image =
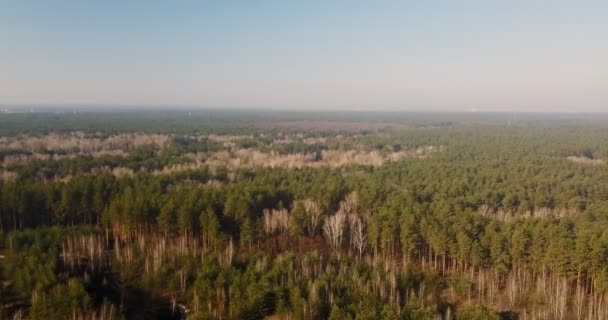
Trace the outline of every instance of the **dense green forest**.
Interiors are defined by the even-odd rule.
[[[502,319],[608,319],[608,183],[608,119],[600,115],[389,113],[275,113],[200,111],[134,112],[28,113],[0,114],[0,319]]]

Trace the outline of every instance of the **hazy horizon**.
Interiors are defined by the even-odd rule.
[[[120,2],[84,3],[72,1],[49,3],[8,2],[0,6],[0,109],[8,106],[24,108],[47,106],[82,107],[126,107],[233,109],[406,111],[489,112],[608,112],[608,61],[607,21],[604,16],[608,5],[599,1],[509,4],[468,1],[458,4],[439,1],[420,3],[321,2],[289,3],[277,1],[249,2],[185,2],[166,4],[143,2],[124,3]]]
[[[168,105],[136,104],[128,105],[110,104],[0,104],[0,112],[16,113],[37,112],[65,113],[80,112],[135,112],[139,111],[178,112],[203,112],[207,111],[214,112],[275,112],[298,113],[353,113],[401,113],[405,114],[409,113],[416,114],[432,113],[459,114],[536,114],[593,115],[608,115],[608,108],[587,109],[573,108],[544,108],[540,109],[530,108],[486,108],[471,108],[467,109],[455,107],[450,108],[432,107],[391,108],[373,107],[354,108],[346,107],[293,107],[287,108],[283,107],[212,106],[186,105]]]

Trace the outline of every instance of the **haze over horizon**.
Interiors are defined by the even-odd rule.
[[[599,1],[506,3],[429,1],[424,3],[344,1],[294,3],[278,1],[188,2],[173,3],[104,1],[94,3],[73,1],[35,2],[8,1],[0,5],[0,105],[177,106],[224,108],[239,108],[363,110],[398,110],[578,112],[608,112],[608,73],[607,4]]]

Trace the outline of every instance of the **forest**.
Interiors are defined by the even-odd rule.
[[[595,115],[482,113],[331,112],[208,111],[45,112],[0,114],[0,319],[370,319],[525,319],[608,319],[608,143],[608,117]]]

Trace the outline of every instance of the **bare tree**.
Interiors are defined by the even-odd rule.
[[[354,245],[357,250],[359,258],[360,259],[365,248],[367,235],[366,233],[365,226],[362,220],[358,216],[354,216],[351,220],[351,228],[350,226],[351,233],[351,237]]]
[[[512,272],[509,276],[507,282],[507,292],[509,300],[510,307],[512,308],[515,306],[518,296],[519,291],[518,289],[518,285],[519,285],[515,274]]]
[[[555,314],[556,318],[562,320],[566,318],[567,307],[567,303],[568,297],[570,293],[570,287],[567,278],[556,279],[555,289],[556,305],[556,310]]]
[[[344,200],[340,202],[338,210],[334,215],[327,218],[323,227],[324,234],[332,247],[337,250],[341,247],[345,233],[348,235],[349,247],[355,246],[360,253],[364,250],[366,236],[365,233],[365,227],[357,214],[359,204],[358,195],[354,192],[348,195]]]
[[[356,192],[352,192],[346,196],[344,200],[339,203],[338,213],[344,214],[346,218],[346,223],[345,227],[348,234],[348,244],[349,248],[353,248],[355,246],[354,242],[355,223],[359,220],[358,222],[361,222],[358,217],[359,198]]]
[[[285,209],[264,209],[263,213],[264,215],[264,225],[266,233],[270,235],[278,232],[285,234],[288,232],[289,228],[290,217],[289,212]]]
[[[573,301],[574,309],[576,315],[576,319],[579,320],[583,318],[583,312],[585,304],[585,298],[586,294],[584,289],[579,282],[578,280],[577,282],[575,296]]]
[[[355,192],[351,192],[346,196],[344,200],[340,202],[339,208],[338,210],[343,212],[348,215],[355,215],[358,213],[359,203],[359,197],[357,193]]]
[[[310,237],[314,237],[317,231],[317,229],[321,223],[322,219],[322,211],[320,206],[315,202],[309,199],[301,201],[301,205],[304,210],[306,219],[306,230]]]
[[[343,236],[344,228],[347,222],[347,216],[344,212],[338,211],[337,213],[329,217],[326,221],[323,227],[324,234],[332,247],[336,250],[340,248],[342,241]]]

